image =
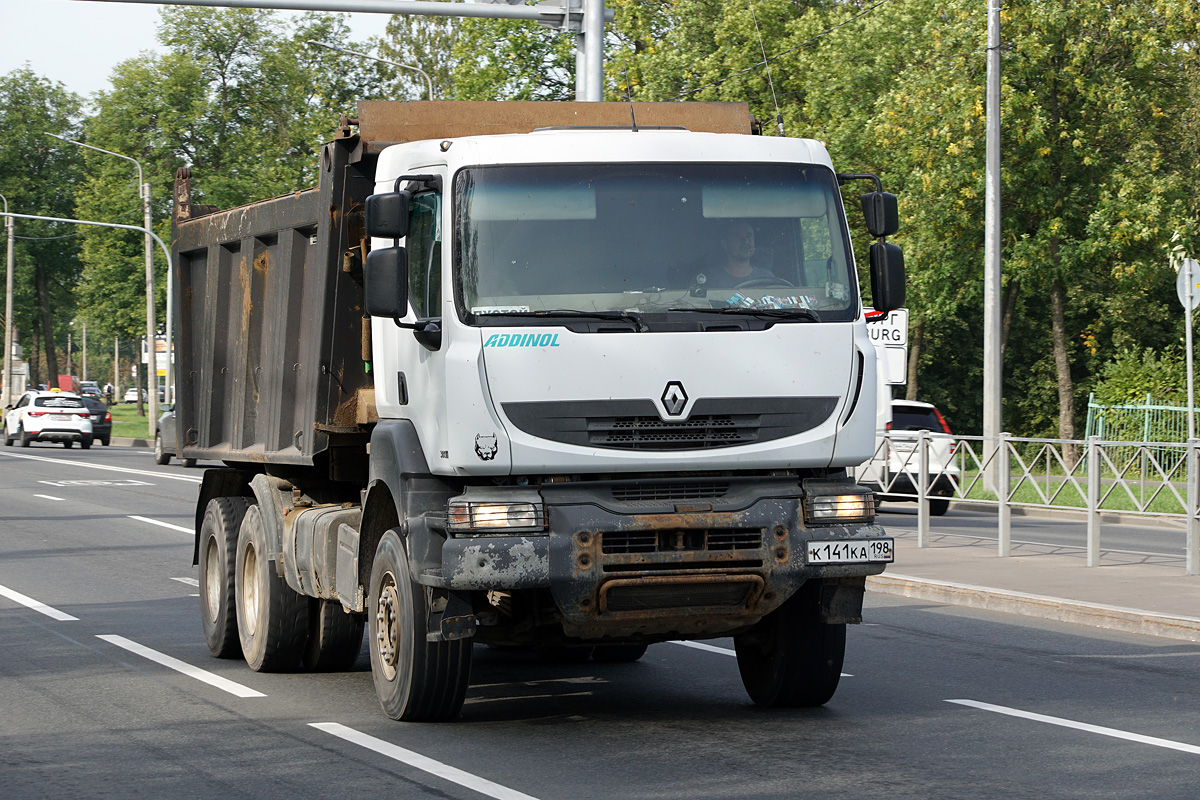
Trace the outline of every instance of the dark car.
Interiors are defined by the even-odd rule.
[[[112,415],[104,401],[84,394],[81,398],[89,411],[92,424],[94,441],[99,442],[107,447],[110,443],[112,428]]]
[[[156,464],[165,465],[169,463],[172,456],[179,457],[177,446],[176,420],[172,405],[163,405],[163,412],[157,421],[154,448],[154,457]],[[181,458],[182,466],[189,467],[195,466],[197,460],[190,458]]]

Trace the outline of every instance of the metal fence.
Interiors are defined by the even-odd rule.
[[[859,481],[876,484],[883,498],[914,500],[918,503],[918,547],[929,546],[930,516],[944,512],[950,500],[998,506],[999,555],[1006,558],[1011,552],[1011,508],[1016,507],[1074,509],[1087,515],[1087,566],[1100,566],[1101,512],[1117,512],[1138,516],[1175,518],[1185,523],[1187,575],[1200,575],[1200,438],[1186,442],[1114,441],[1092,436],[1085,440],[1067,440],[1020,438],[1004,434],[999,437],[954,437],[922,431],[918,433],[890,433],[879,441],[874,458],[858,470]]]
[[[1105,441],[1148,442],[1169,442],[1182,444],[1187,441],[1187,408],[1155,403],[1151,394],[1147,394],[1144,403],[1125,405],[1102,405],[1095,402],[1094,393],[1089,395],[1085,438],[1096,436]]]

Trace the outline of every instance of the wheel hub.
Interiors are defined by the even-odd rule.
[[[243,617],[247,635],[254,636],[257,630],[259,591],[257,576],[257,563],[256,552],[253,547],[247,547],[245,554],[242,573],[243,599],[242,605]]]
[[[219,554],[215,539],[210,539],[207,549],[205,577],[205,590],[209,620],[216,620],[220,610],[221,569],[218,563]]]
[[[376,616],[376,647],[383,673],[387,680],[392,680],[396,677],[398,630],[397,620],[399,607],[399,600],[394,577],[389,573],[385,576],[381,587]]]

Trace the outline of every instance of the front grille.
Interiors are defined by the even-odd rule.
[[[625,502],[644,501],[674,501],[723,497],[729,491],[729,484],[725,482],[699,482],[695,483],[661,484],[631,484],[611,487],[614,500]]]
[[[757,442],[760,423],[759,415],[701,415],[682,421],[666,421],[650,416],[616,417],[588,417],[586,423],[589,444],[604,448],[643,450],[704,449]]]
[[[761,580],[755,576],[747,576],[739,579],[697,582],[693,581],[670,581],[649,583],[620,580],[615,580],[602,587],[602,608],[605,613],[637,612],[670,609],[707,608],[718,607],[735,608],[745,606],[752,592],[756,593],[761,587]]]
[[[758,529],[717,529],[665,531],[635,531],[605,532],[601,534],[601,553],[608,555],[663,552],[750,550],[757,549],[762,546],[762,531]]]

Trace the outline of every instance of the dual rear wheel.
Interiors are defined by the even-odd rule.
[[[339,604],[307,597],[295,592],[275,571],[260,510],[248,497],[223,497],[210,501],[202,522],[199,549],[199,575],[202,624],[209,650],[215,658],[245,658],[252,670],[268,672],[291,672],[302,665],[311,671],[349,670],[358,659],[365,617],[345,613]]]

